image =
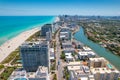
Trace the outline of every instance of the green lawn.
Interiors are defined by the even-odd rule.
[[[17,67],[7,67],[4,71],[0,76],[0,80],[7,80],[11,74],[16,68]]]

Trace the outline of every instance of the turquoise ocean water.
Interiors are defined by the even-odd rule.
[[[52,23],[54,21],[55,17],[53,16],[0,16],[0,45],[1,45],[12,38],[20,34],[20,33],[33,28],[42,26],[43,25],[47,23]]]

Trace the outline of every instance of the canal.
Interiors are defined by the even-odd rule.
[[[81,26],[80,29],[80,30],[74,34],[74,38],[79,41],[90,47],[92,49],[100,56],[105,58],[119,70],[120,70],[120,57],[112,53],[103,47],[102,48],[99,44],[95,43],[87,38],[88,37],[84,34],[84,30]]]

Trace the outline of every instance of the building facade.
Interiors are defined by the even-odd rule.
[[[52,33],[52,24],[45,24],[45,25],[41,27],[41,36],[45,36],[44,37],[46,36],[46,32],[47,32],[51,31]]]
[[[70,28],[65,27],[63,28],[61,28],[60,35],[60,40],[62,41],[67,40],[71,40],[72,36],[72,34],[70,30],[68,29]]]
[[[47,41],[51,41],[52,39],[52,33],[53,32],[50,31],[46,32],[46,39]]]
[[[20,52],[22,60],[23,68],[28,72],[32,72],[33,70],[33,72],[37,70],[38,68],[38,66],[43,66],[48,67],[49,70],[49,61],[50,63],[49,58],[49,43],[45,41],[41,42],[30,42],[32,43],[28,42],[27,42],[21,45],[20,48]]]
[[[51,80],[49,79],[48,68],[44,66],[39,66],[36,72],[26,72],[26,70],[21,69],[17,69],[14,71],[12,73],[8,79],[9,80]]]

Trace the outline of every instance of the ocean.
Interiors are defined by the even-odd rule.
[[[2,45],[2,44],[16,36],[25,31],[36,27],[41,27],[43,25],[47,23],[52,23],[54,21],[55,17],[53,16],[0,16],[0,45]]]

